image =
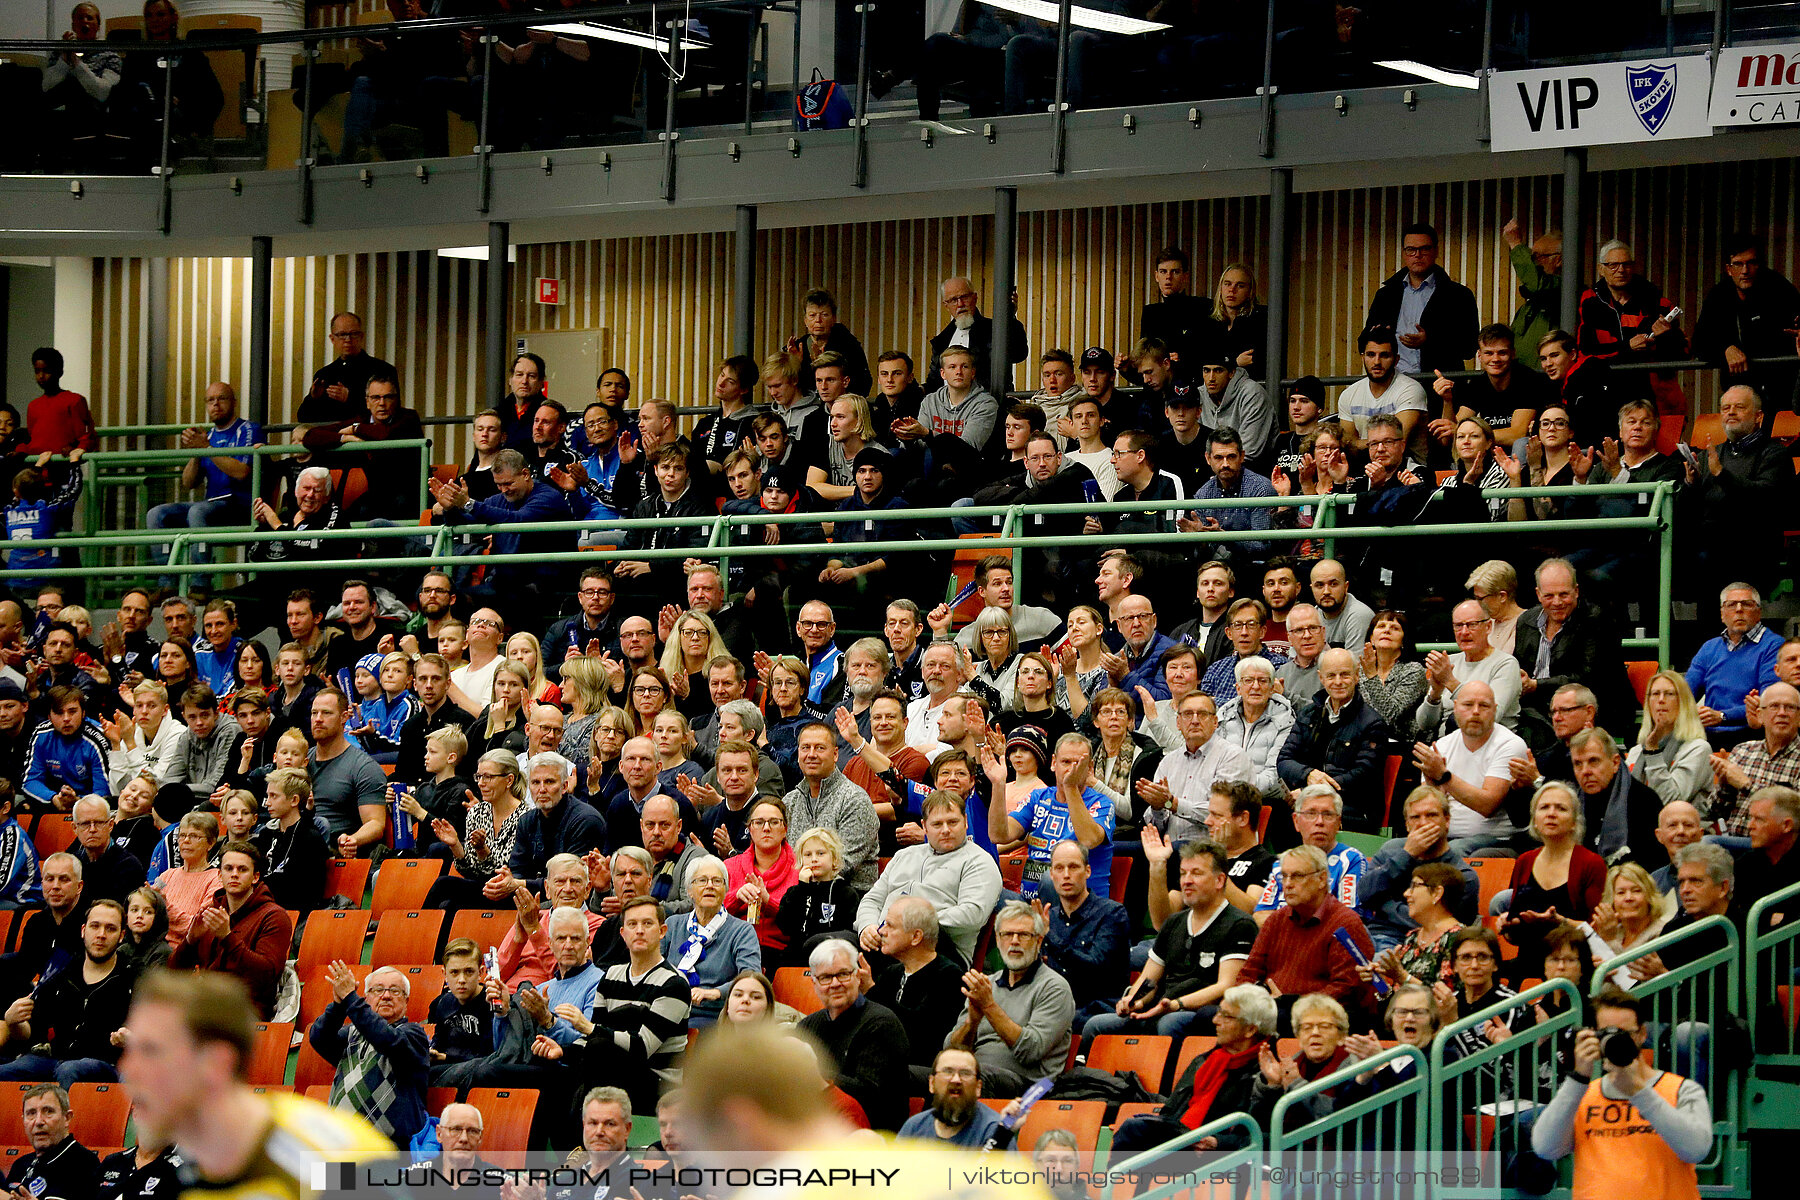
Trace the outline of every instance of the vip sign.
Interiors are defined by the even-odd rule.
[[[556,305],[560,303],[560,280],[555,278],[540,277],[536,279],[537,291],[537,300],[540,304],[551,305]]]
[[[1600,63],[1550,69],[1495,73],[1490,84],[1491,147],[1495,152],[1574,146],[1670,140],[1709,136],[1708,99],[1711,80],[1705,55],[1638,62]]]
[[[1800,44],[1785,44],[1723,49],[1713,83],[1710,120],[1714,126],[1776,125],[1800,123]]]

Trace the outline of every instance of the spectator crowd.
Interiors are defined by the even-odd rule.
[[[1687,403],[1631,363],[1676,356],[1688,342],[1621,243],[1606,244],[1576,332],[1548,328],[1561,254],[1551,234],[1532,244],[1519,314],[1482,326],[1471,295],[1435,264],[1436,232],[1415,224],[1358,340],[1366,377],[1330,404],[1318,379],[1267,380],[1254,280],[1233,265],[1211,301],[1190,294],[1186,254],[1164,249],[1135,346],[1041,353],[1043,390],[1024,401],[991,394],[995,318],[1020,362],[1027,331],[983,312],[969,279],[944,281],[947,322],[922,370],[897,349],[868,357],[825,290],[806,295],[803,331],[765,359],[721,363],[712,410],[685,434],[669,401],[630,402],[630,377],[610,368],[580,415],[543,394],[544,363],[521,353],[464,470],[429,480],[428,523],[449,526],[454,560],[403,575],[391,542],[316,535],[420,518],[415,452],[378,445],[419,435],[392,367],[367,355],[361,318],[341,312],[269,494],[252,496],[244,457],[195,456],[154,530],[258,526],[304,535],[259,544],[247,587],[196,602],[151,571],[102,624],[47,577],[94,426],[43,348],[9,518],[12,597],[0,603],[0,907],[16,911],[12,952],[0,957],[0,1078],[43,1082],[22,1173],[62,1152],[72,1085],[132,1079],[138,1010],[191,1015],[225,999],[187,973],[231,975],[260,1019],[291,1019],[305,986],[325,997],[305,1040],[335,1071],[329,1100],[399,1146],[434,1130],[446,1155],[479,1149],[481,1112],[426,1110],[429,1087],[535,1089],[534,1143],[611,1155],[619,1121],[683,1107],[688,1036],[713,1026],[793,1026],[816,1046],[819,1093],[851,1125],[991,1150],[1011,1139],[1034,1081],[1094,1087],[1074,1069],[1119,1033],[1213,1039],[1113,1141],[1144,1150],[1231,1111],[1267,1119],[1283,1092],[1507,1002],[1526,982],[1569,977],[1587,994],[1596,963],[1713,915],[1743,925],[1754,903],[1800,881],[1800,644],[1762,623],[1795,467],[1768,420],[1793,399],[1786,345],[1747,337],[1752,310],[1790,330],[1800,299],[1740,238],[1695,333],[1731,376],[1714,445],[1659,449],[1660,420]],[[363,897],[327,894],[335,860],[432,863],[422,911],[516,913],[492,951],[439,927],[444,991],[415,1004],[408,962],[331,962],[301,980],[289,961],[308,924]],[[1721,627],[1680,669],[1629,675],[1620,633],[1657,567],[1650,538],[1571,536],[1555,519],[1644,512],[1648,496],[1507,497],[1519,486],[1670,483],[1681,557],[1717,596]],[[964,605],[943,599],[953,563],[924,540],[992,529],[988,516],[917,522],[905,510],[1020,504],[1045,541],[975,562]],[[1514,538],[1347,539],[1327,558],[1301,499],[1331,494],[1344,527],[1507,525]],[[217,453],[266,443],[221,381],[182,446]],[[1551,1159],[1569,1151],[1563,1077],[1586,1082],[1600,1052],[1582,1039],[1561,1059],[1533,1135]],[[718,512],[809,515],[804,523],[736,524],[728,569],[706,538]],[[1614,1073],[1607,1088],[1693,1110],[1689,1085]],[[1528,1034],[1534,1013],[1508,1008],[1449,1054]],[[1375,1071],[1316,1101],[1318,1113],[1394,1082]],[[1712,1055],[1733,1069],[1731,1015],[1715,1009]],[[1484,889],[1471,862],[1513,860],[1506,890]],[[1085,499],[1146,507],[1069,515],[1034,508]],[[1642,1003],[1623,990],[1600,1008],[1642,1026]],[[1667,952],[1625,973],[1636,984],[1678,965]],[[72,842],[39,858],[45,831],[66,816]],[[1414,649],[1425,628],[1449,631],[1455,651]]]

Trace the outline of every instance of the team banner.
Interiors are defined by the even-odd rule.
[[[1669,57],[1633,62],[1594,63],[1546,69],[1494,73],[1490,86],[1491,148],[1496,152],[1604,144],[1669,141],[1711,135],[1708,105],[1711,79],[1706,55]]]

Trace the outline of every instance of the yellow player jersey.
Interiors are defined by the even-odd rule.
[[[313,1187],[319,1165],[334,1162],[354,1162],[396,1155],[395,1145],[362,1117],[301,1097],[276,1092],[267,1097],[271,1121],[250,1164],[232,1180],[201,1179],[191,1159],[185,1157],[181,1172],[182,1196],[216,1200],[309,1200],[320,1193]]]

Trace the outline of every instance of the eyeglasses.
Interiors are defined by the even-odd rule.
[[[836,623],[832,620],[803,620],[796,622],[800,628],[819,630],[832,628]]]
[[[748,824],[751,828],[768,829],[780,828],[786,822],[777,816],[776,818],[758,818],[750,820]]]
[[[447,587],[429,586],[421,586],[418,590],[419,594],[424,595],[445,595],[450,594],[451,589]]]
[[[1323,632],[1324,628],[1321,624],[1296,626],[1290,624],[1287,628],[1289,635],[1300,634],[1308,634],[1316,632]]]
[[[1131,614],[1121,614],[1117,619],[1120,624],[1130,623],[1135,624],[1153,619],[1154,613],[1133,613]]]
[[[633,695],[661,695],[664,689],[659,685],[641,685],[630,688]]]
[[[613,594],[612,589],[608,588],[590,587],[585,587],[580,589],[578,594],[582,596],[596,596],[609,595]]]
[[[936,1069],[935,1074],[947,1079],[975,1079],[978,1075],[978,1071],[972,1069],[941,1067]]]
[[[1482,951],[1478,952],[1457,953],[1454,962],[1475,964],[1482,963],[1490,963],[1495,961],[1494,955],[1488,952]]]
[[[474,775],[475,780],[479,782],[485,782],[497,780],[509,777],[501,773],[493,772],[479,772]]]
[[[1294,814],[1297,819],[1322,822],[1336,817],[1337,813],[1333,810],[1301,810]]]
[[[1485,618],[1480,620],[1459,622],[1453,622],[1453,629],[1457,631],[1474,630],[1491,623],[1491,618]]]
[[[1233,630],[1246,631],[1259,629],[1263,628],[1263,623],[1258,621],[1236,621],[1228,624],[1227,628]]]
[[[816,983],[822,983],[829,984],[842,982],[852,979],[857,973],[853,970],[844,970],[826,973],[814,973],[813,978]]]
[[[1571,425],[1567,419],[1546,418],[1540,419],[1539,424],[1540,429],[1555,429],[1567,428]]]
[[[1296,1032],[1301,1034],[1312,1033],[1321,1033],[1336,1030],[1342,1031],[1344,1027],[1333,1021],[1308,1021],[1295,1025]]]
[[[1366,443],[1369,447],[1379,447],[1392,446],[1401,444],[1402,439],[1392,438],[1385,438],[1383,439],[1368,439]]]
[[[333,332],[328,335],[331,340],[348,340],[358,338],[364,337],[364,330],[358,329],[356,330]]]
[[[371,996],[403,996],[407,995],[406,989],[397,985],[371,985],[365,987],[365,994]]]
[[[1317,870],[1307,870],[1309,871],[1295,872],[1284,871],[1280,872],[1280,878],[1285,882],[1290,882],[1306,878],[1321,873]]]
[[[497,620],[487,618],[475,617],[468,622],[469,628],[478,627],[499,628],[501,623]]]
[[[103,829],[112,823],[111,819],[77,821],[73,823],[73,827],[78,830],[90,830]]]
[[[1602,269],[1611,270],[1623,269],[1635,265],[1635,260],[1627,260],[1609,262],[1602,262],[1600,265]]]
[[[943,303],[947,307],[953,307],[961,302],[974,299],[976,295],[972,292],[964,292],[953,295],[944,298]]]

